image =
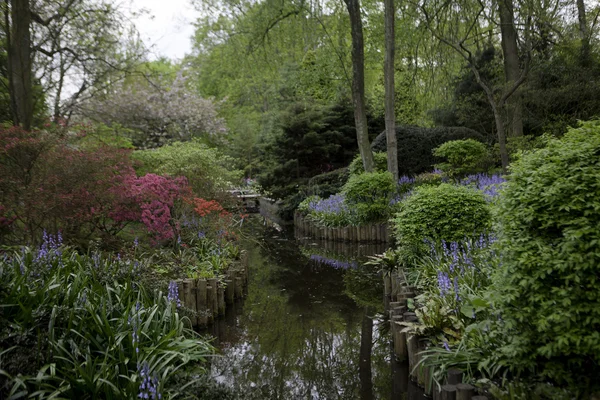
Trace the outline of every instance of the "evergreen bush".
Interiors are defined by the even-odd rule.
[[[344,187],[342,192],[345,196],[348,205],[355,210],[358,224],[378,221],[387,218],[390,207],[390,202],[396,191],[396,184],[390,172],[374,172],[372,173],[363,173],[359,175],[352,175]]]
[[[427,240],[435,242],[439,241],[456,242],[466,239],[478,238],[482,234],[487,233],[491,226],[491,214],[489,206],[482,193],[471,188],[444,183],[437,186],[421,186],[415,189],[412,195],[408,197],[400,203],[400,210],[393,219],[395,236],[402,251],[406,256],[405,261],[409,261],[422,254],[429,248],[423,243]]]
[[[511,172],[500,200],[498,213],[499,229],[499,248],[502,252],[502,262],[494,288],[497,305],[506,328],[507,344],[502,350],[514,369],[539,372],[558,383],[596,391],[600,389],[600,305],[600,121],[584,123],[579,129],[572,129],[561,139],[550,139],[545,148],[526,153],[511,166]]]
[[[487,148],[484,144],[473,139],[467,139],[463,140],[454,140],[446,142],[434,149],[433,156],[444,158],[446,162],[440,163],[435,166],[452,177],[461,176],[483,172],[485,169],[486,162],[489,157],[489,153]]]
[[[387,155],[385,151],[383,152],[373,152],[374,164],[374,172],[383,172],[387,171]],[[356,175],[364,173],[364,167],[362,159],[359,153],[355,157],[349,166],[348,169],[350,175]]]
[[[396,129],[399,175],[416,175],[420,173],[432,170],[435,163],[439,161],[432,153],[433,149],[448,141],[454,140],[473,139],[481,142],[485,142],[485,138],[479,133],[471,129],[459,127],[450,127],[424,128],[412,126],[398,126]],[[384,131],[373,140],[371,147],[376,152],[386,152],[387,141]]]

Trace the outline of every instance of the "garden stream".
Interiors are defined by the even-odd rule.
[[[211,374],[216,380],[234,388],[248,399],[423,399],[422,391],[408,380],[408,367],[395,362],[391,355],[389,325],[383,315],[382,279],[368,267],[358,267],[367,255],[380,253],[385,249],[380,246],[360,246],[356,244],[326,243],[301,238],[295,239],[293,232],[282,232],[260,225],[257,218],[246,229],[245,247],[249,253],[250,276],[247,298],[228,309],[226,317],[217,321],[209,331],[215,338],[215,344],[223,355],[212,360]]]

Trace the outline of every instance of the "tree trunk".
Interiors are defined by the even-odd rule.
[[[14,108],[13,112],[14,118],[13,125],[20,125],[28,131],[31,127],[33,116],[32,77],[31,46],[30,26],[31,18],[30,9],[28,0],[11,0],[11,12],[12,20],[10,49],[8,63],[10,67],[10,86],[12,90],[10,94],[12,104]]]
[[[360,392],[360,400],[373,400],[373,385],[372,380],[371,357],[373,342],[373,320],[368,315],[368,309],[365,309],[361,327],[361,338],[359,368]]]
[[[387,148],[387,164],[388,170],[393,176],[396,183],[399,178],[397,151],[397,144],[395,128],[395,82],[394,78],[395,44],[395,7],[394,0],[384,0],[385,12],[385,50],[384,73],[385,101],[385,124]]]
[[[581,41],[581,64],[588,67],[590,59],[590,53],[589,32],[587,24],[586,12],[585,8],[585,4],[583,0],[576,0],[577,5],[579,24],[579,29]]]
[[[507,88],[510,87],[519,79],[521,72],[518,46],[517,43],[517,32],[514,25],[514,14],[512,0],[500,0],[499,5],[500,23],[504,61],[504,69]],[[509,121],[511,128],[511,135],[516,137],[523,135],[522,109],[522,104],[520,92],[516,91],[512,96],[507,106]]]
[[[501,111],[493,101],[490,101],[492,108],[494,116],[497,132],[500,153],[503,173],[507,174],[507,170],[509,162],[508,152],[506,146],[506,141],[505,128],[502,117]]]
[[[366,114],[364,87],[364,48],[363,33],[360,9],[359,0],[344,0],[349,13],[351,27],[352,45],[352,61],[353,69],[352,92],[358,146],[363,163],[366,172],[372,172],[374,169],[373,155],[370,146]]]

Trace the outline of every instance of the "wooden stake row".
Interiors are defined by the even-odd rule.
[[[407,362],[410,378],[423,388],[426,395],[432,396],[434,400],[487,400],[486,396],[476,396],[476,391],[474,386],[462,383],[462,371],[455,369],[448,370],[445,385],[439,386],[432,380],[433,372],[432,367],[425,367],[422,361],[426,350],[430,347],[429,339],[417,335],[409,326],[418,322],[417,314],[408,311],[408,301],[416,296],[416,287],[408,286],[402,274],[392,273],[383,276],[386,303],[388,306],[394,355],[398,362]]]
[[[298,213],[294,213],[294,221],[295,229],[301,233],[312,237],[316,239],[320,239],[330,241],[363,242],[389,243],[391,237],[389,228],[387,223],[379,224],[373,224],[358,226],[352,226],[335,228],[318,226]]]
[[[246,252],[242,250],[240,263],[229,268],[225,274],[225,278],[222,282],[215,278],[207,279],[185,279],[177,281],[178,287],[179,299],[183,308],[190,313],[190,319],[193,327],[204,327],[213,323],[216,318],[225,315],[227,305],[231,304],[237,299],[243,298],[247,290],[248,278],[248,256]]]

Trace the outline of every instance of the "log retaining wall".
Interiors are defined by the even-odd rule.
[[[395,273],[384,275],[384,284],[386,309],[389,315],[393,355],[398,362],[407,363],[411,380],[424,389],[426,395],[436,400],[487,400],[486,396],[478,395],[476,388],[469,384],[463,383],[463,372],[457,369],[449,369],[442,382],[436,383],[433,379],[434,370],[430,367],[425,367],[422,362],[425,351],[432,346],[428,338],[417,335],[408,325],[418,323],[418,316],[413,312],[407,311],[408,300],[416,298],[416,288],[408,285],[401,274]]]
[[[188,314],[193,327],[198,328],[202,328],[214,323],[215,319],[225,315],[226,308],[237,300],[243,298],[247,292],[248,276],[248,253],[242,249],[240,260],[232,265],[225,274],[225,279],[221,281],[217,279],[183,279],[177,281],[179,297],[182,306]]]
[[[336,228],[319,226],[297,212],[294,215],[294,225],[296,232],[296,237],[303,235],[318,239],[329,241],[361,242],[382,243],[390,243],[392,239],[391,229],[387,223],[356,226],[340,227]]]

